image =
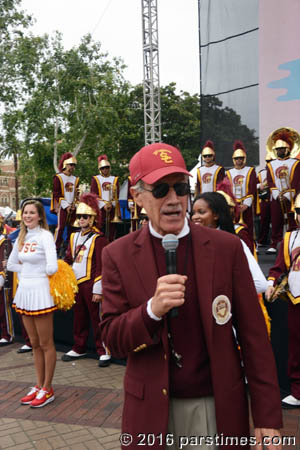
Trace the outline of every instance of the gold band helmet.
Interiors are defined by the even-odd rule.
[[[288,156],[292,158],[296,158],[299,153],[300,149],[300,136],[298,132],[294,129],[290,127],[281,127],[272,132],[268,137],[266,147],[266,151],[272,155],[273,155],[272,159],[278,159],[277,149],[285,148],[286,150],[284,158]]]
[[[73,156],[73,154],[69,152],[65,153],[61,156],[61,157],[58,168],[60,172],[65,170],[68,163],[69,164],[77,164],[77,161],[75,156]]]
[[[225,199],[229,207],[235,208],[236,204],[235,198],[233,192],[232,193],[232,188],[230,182],[226,176],[220,183],[218,183],[216,192],[222,195]]]
[[[241,168],[245,166],[247,158],[245,147],[242,141],[238,140],[234,142],[233,148],[234,150],[232,156],[232,158],[235,168],[236,166],[235,158],[244,158],[244,163],[242,167]]]
[[[202,157],[207,156],[214,156],[215,158],[215,152],[214,145],[213,141],[209,140],[207,140],[204,145],[202,150],[201,155]]]
[[[85,215],[89,216],[89,225],[91,228],[94,224],[97,228],[101,223],[101,213],[99,209],[98,202],[98,198],[96,194],[92,193],[83,193],[80,197],[79,202],[76,209],[76,216],[81,215]],[[73,226],[79,226],[78,216],[76,220],[76,225]]]
[[[97,214],[95,210],[91,208],[88,204],[81,202],[80,202],[77,207],[76,210],[76,214],[85,214],[91,216],[96,216]]]
[[[98,169],[100,170],[106,167],[110,167],[111,166],[106,155],[100,155],[98,158]]]
[[[67,164],[73,164],[77,165],[77,161],[75,157],[73,156],[67,159],[63,162],[63,170],[65,169]]]

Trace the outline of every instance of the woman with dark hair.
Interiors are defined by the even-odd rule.
[[[56,362],[56,353],[53,336],[53,313],[57,308],[51,295],[48,276],[54,274],[58,268],[54,239],[48,228],[45,212],[41,202],[35,199],[31,199],[23,202],[21,213],[20,233],[7,262],[7,270],[18,273],[19,283],[13,303],[15,310],[22,315],[23,322],[29,337],[32,346],[37,379],[36,385],[21,399],[21,403],[33,407],[42,407],[54,400],[54,395],[52,383]]]
[[[197,196],[193,202],[192,216],[191,219],[195,224],[223,230],[235,234],[234,226],[230,210],[224,195],[217,192],[207,192]],[[265,292],[267,288],[267,281],[253,255],[247,245],[241,240],[245,255],[246,255],[257,293]]]
[[[224,231],[231,232],[229,233],[235,234],[234,227],[230,211],[225,200],[224,196],[218,193],[214,192],[205,192],[207,193],[200,194],[194,199],[193,203],[193,207],[192,220],[195,224],[199,224],[210,227],[215,228],[219,228]]]

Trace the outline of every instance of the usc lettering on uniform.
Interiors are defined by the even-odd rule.
[[[32,242],[34,243],[25,243],[23,247],[23,253],[27,253],[30,252],[34,253],[36,250],[37,242]]]

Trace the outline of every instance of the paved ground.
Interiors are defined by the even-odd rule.
[[[107,368],[99,368],[95,359],[83,359],[79,361],[66,363],[60,360],[62,352],[57,352],[57,364],[53,383],[56,397],[55,401],[43,408],[34,409],[24,405],[20,405],[19,400],[32,384],[35,378],[32,357],[31,353],[17,354],[16,350],[20,347],[19,342],[0,348],[0,449],[11,449],[15,450],[36,449],[43,450],[54,449],[89,450],[106,449],[119,449],[120,424],[122,407],[122,384],[125,367],[120,365],[114,364]]]
[[[35,378],[32,357],[31,353],[17,354],[20,343],[14,343],[0,349],[0,449],[22,450],[29,449],[47,450],[52,449],[79,450],[116,449],[120,448],[119,440],[122,405],[122,383],[125,367],[120,365],[114,364],[107,368],[100,369],[97,365],[97,360],[88,358],[71,363],[62,362],[60,359],[62,352],[57,352],[57,365],[54,379],[55,401],[43,408],[33,409],[24,405],[20,405],[19,400],[32,384]],[[284,436],[297,436],[297,446],[285,445],[285,449],[300,449],[300,410],[284,412]]]
[[[123,394],[122,385],[125,367],[116,363],[107,368],[99,369],[96,359],[89,358],[71,363],[61,362],[61,352],[57,352],[57,364],[53,383],[56,397],[55,401],[43,408],[33,409],[27,406],[20,405],[19,400],[33,383],[35,379],[32,353],[16,354],[20,344],[16,342],[8,346],[0,348],[0,449],[20,450],[31,449],[47,450],[52,449],[78,450],[119,449],[120,445],[119,441]],[[283,445],[286,450],[295,449],[300,450],[300,410],[284,411],[284,428],[282,432],[282,436],[295,436],[297,440],[295,445]],[[265,274],[275,258],[261,254],[260,260]]]

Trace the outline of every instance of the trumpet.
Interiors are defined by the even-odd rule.
[[[137,205],[135,201],[134,203],[134,207],[132,211],[132,208],[130,212],[131,214],[131,220],[130,218],[131,223],[130,230],[131,232],[135,231],[138,227],[137,226],[137,222],[139,219],[137,208]]]
[[[122,221],[120,217],[119,216],[119,202],[117,192],[117,186],[114,186],[113,189],[113,196],[115,203],[115,207],[114,218],[109,222],[114,223],[122,223]]]
[[[237,184],[235,184],[234,187],[234,194],[236,199],[239,206],[240,215],[239,218],[239,223],[240,223],[244,224],[243,215],[243,211],[242,213],[241,206],[243,205],[242,198],[242,186]]]
[[[70,208],[67,214],[66,223],[68,225],[75,226],[75,223],[76,219],[72,221],[71,221],[74,208],[76,209],[76,207],[79,201],[80,193],[81,195],[80,188],[79,186],[75,188],[74,198],[70,206]]]
[[[109,241],[110,233],[110,213],[111,209],[106,209],[105,228],[105,236]],[[111,205],[112,199],[112,190],[113,186],[109,184],[108,189],[108,201],[107,205]]]
[[[279,194],[279,199],[284,218],[284,232],[288,231],[287,230],[288,224],[288,211],[286,201],[284,195],[285,193],[289,191],[291,205],[292,203],[292,195],[290,191],[289,190],[289,184],[288,177],[287,173],[284,177],[280,178],[280,184],[281,190]]]

